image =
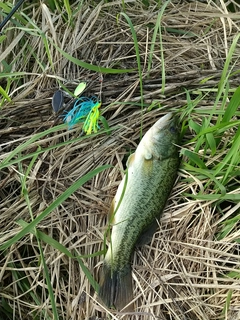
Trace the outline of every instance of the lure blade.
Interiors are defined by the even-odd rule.
[[[81,82],[76,88],[74,92],[74,96],[78,96],[83,92],[86,87],[86,82]]]
[[[52,98],[52,107],[54,112],[57,112],[62,108],[63,104],[63,91],[59,90],[56,90]]]

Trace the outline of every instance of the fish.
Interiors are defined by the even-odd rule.
[[[133,299],[133,290],[131,270],[131,260],[135,247],[150,242],[153,235],[157,229],[159,220],[176,180],[180,162],[179,151],[179,132],[177,116],[172,113],[168,113],[157,121],[145,134],[136,149],[135,153],[131,154],[127,161],[127,169],[123,179],[120,183],[110,208],[109,217],[109,223],[111,227],[111,233],[108,248],[102,266],[100,274],[98,295],[100,299],[108,308],[112,308],[118,311],[123,309],[129,311],[133,310],[133,304],[130,303]]]

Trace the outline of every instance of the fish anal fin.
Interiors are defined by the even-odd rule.
[[[133,299],[133,293],[132,282],[131,269],[130,265],[126,265],[123,269],[119,270],[113,270],[109,264],[105,260],[104,262],[101,275],[98,295],[101,301],[109,308],[113,308],[119,311],[121,310],[130,312],[134,310],[134,306],[131,302]]]
[[[143,232],[140,236],[137,241],[136,246],[142,246],[151,242],[152,238],[158,227],[158,224],[156,220],[154,220],[150,226],[145,230]]]
[[[109,242],[111,241],[111,227],[115,222],[115,216],[114,218],[115,210],[115,197],[114,197],[111,203],[108,214],[108,228],[106,233],[106,237]]]

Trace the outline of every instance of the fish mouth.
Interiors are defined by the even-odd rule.
[[[158,131],[165,129],[165,128],[171,126],[169,125],[177,126],[177,119],[176,115],[171,112],[167,114],[159,119],[156,123],[157,124],[155,124]]]

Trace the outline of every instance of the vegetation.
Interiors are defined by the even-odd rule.
[[[133,259],[135,310],[127,319],[200,319],[240,319],[239,303],[240,295],[239,286],[240,268],[239,254],[240,186],[240,102],[239,72],[240,6],[234,1],[183,1],[128,0],[106,1],[90,1],[49,0],[44,2],[34,1],[24,3],[5,27],[0,37],[0,279],[0,319],[123,319],[125,315],[105,308],[97,298],[96,294],[99,268],[103,255],[108,209],[123,174],[127,157],[136,147],[141,137],[158,118],[170,111],[178,112],[181,122],[182,143],[179,148],[182,159],[178,180],[151,244],[136,249]],[[85,136],[81,134],[81,127],[77,126],[70,130],[52,110],[51,101],[54,92],[61,88],[71,93],[82,80],[88,83],[83,95],[96,95],[102,101],[100,130],[95,134]],[[1,21],[11,10],[13,0],[0,2],[0,17]]]

